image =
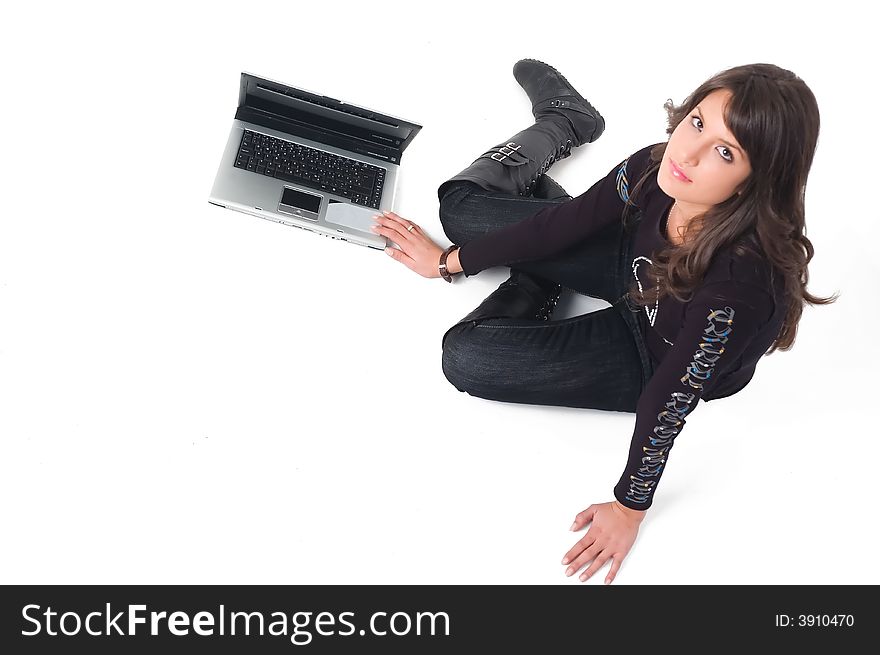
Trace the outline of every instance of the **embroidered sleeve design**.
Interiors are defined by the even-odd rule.
[[[625,499],[637,504],[649,501],[666,461],[666,456],[682,426],[687,415],[696,405],[697,396],[692,392],[674,391],[657,417],[657,423],[649,440],[649,446],[644,446],[640,467],[635,475],[630,476],[630,486]],[[701,342],[683,376],[680,380],[683,386],[701,391],[704,385],[710,378],[732,331],[734,312],[733,308],[727,306],[722,310],[712,309],[707,317],[708,324],[704,329]]]
[[[621,165],[618,170],[616,176],[616,185],[618,194],[623,202],[627,202],[629,198],[628,189],[628,181],[626,173],[626,168],[629,158],[627,158]]]
[[[734,311],[731,307],[726,307],[722,310],[712,310],[708,316],[708,324],[703,333],[704,341],[700,343],[699,349],[694,355],[693,360],[687,369],[686,373],[681,379],[682,384],[702,390],[703,386],[710,378],[717,362],[724,351],[724,347],[732,330]]]

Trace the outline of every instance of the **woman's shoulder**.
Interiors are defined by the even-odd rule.
[[[660,144],[651,144],[640,149],[623,159],[615,168],[616,183],[619,195],[625,203],[629,197],[630,193],[653,163],[651,156],[652,150]],[[651,189],[651,182],[656,180],[647,179],[639,195],[646,198]]]
[[[664,142],[648,145],[634,152],[628,156],[621,162],[620,167],[623,167],[630,174],[630,178],[643,174],[653,162],[651,156],[652,151]]]
[[[753,288],[762,289],[776,300],[781,290],[778,282],[780,277],[779,272],[775,270],[770,260],[762,251],[759,245],[750,239],[743,239],[736,243],[717,251],[713,257],[712,261],[703,278],[704,284],[723,282]]]

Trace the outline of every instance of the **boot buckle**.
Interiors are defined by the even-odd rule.
[[[518,145],[514,142],[510,142],[505,146],[499,147],[499,152],[491,154],[491,158],[497,161],[502,161],[515,152],[519,150],[523,146]]]

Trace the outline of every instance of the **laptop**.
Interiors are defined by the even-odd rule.
[[[374,216],[382,211],[393,211],[401,158],[404,151],[421,129],[420,125],[367,108],[243,72],[240,81],[238,107],[209,199],[212,204],[371,248],[384,249],[389,242],[385,238],[370,231]]]

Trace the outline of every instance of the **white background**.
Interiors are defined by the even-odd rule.
[[[856,3],[838,2],[820,14],[800,3],[724,3],[446,2],[430,6],[382,1],[373,3],[157,3],[137,9],[117,3],[16,3],[5,10],[2,50],[3,202],[0,252],[0,422],[3,444],[0,579],[4,583],[466,583],[583,584],[564,575],[560,559],[579,537],[568,531],[577,511],[608,500],[626,462],[634,414],[495,403],[459,393],[441,374],[441,335],[508,276],[502,267],[453,284],[421,278],[381,253],[209,205],[207,200],[236,107],[240,72],[246,71],[410,119],[425,127],[405,153],[397,209],[445,246],[435,189],[486,150],[532,123],[530,103],[510,72],[518,58],[538,58],[556,67],[604,114],[607,131],[550,172],[573,195],[581,194],[629,153],[665,138],[665,99],[680,102],[707,77],[736,64],[767,62],[795,71],[815,92],[821,111],[821,136],[807,191],[807,234],[815,248],[808,288],[817,295],[842,294],[833,306],[805,308],[795,348],[763,359],[751,384],[735,397],[700,405],[689,417],[642,530],[615,583],[880,583],[876,513],[877,428],[876,153],[876,40]],[[581,300],[562,308],[562,316],[606,306]],[[585,584],[602,586],[607,566]]]

